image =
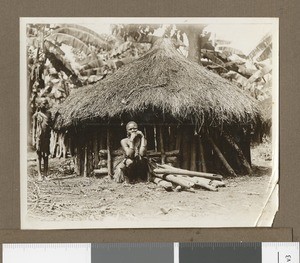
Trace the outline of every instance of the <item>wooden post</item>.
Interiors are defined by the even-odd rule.
[[[76,152],[74,158],[73,156],[74,160],[75,172],[77,176],[80,176],[80,159],[79,148],[77,145],[76,150]]]
[[[99,132],[99,141],[98,154],[99,152],[99,151],[105,149],[105,142],[104,137],[105,139],[105,134],[102,126]]]
[[[240,131],[238,135],[240,136],[240,147],[243,153],[251,167],[251,161],[250,144],[250,134],[249,127],[244,133],[244,130]]]
[[[113,178],[113,164],[111,152],[111,140],[110,135],[111,137],[110,127],[108,123],[107,130],[107,160],[108,176],[109,174],[110,178]]]
[[[237,176],[236,174],[223,155],[217,146],[214,142],[211,137],[208,137],[209,141],[211,144],[215,152],[221,161],[222,163],[229,173],[231,175],[236,177]]]
[[[159,130],[160,147],[161,153],[161,163],[164,164],[165,164],[166,155],[165,154],[164,140],[163,127],[161,124],[158,128]]]
[[[182,155],[181,153],[182,159],[182,165],[181,165],[183,169],[189,169],[190,167],[190,156],[191,150],[190,151],[191,136],[191,131],[189,126],[187,126],[183,128],[182,148]]]
[[[86,177],[87,177],[88,173],[88,145],[87,147],[88,142],[86,142],[84,146],[84,167],[83,176]]]
[[[205,172],[207,172],[207,169],[205,160],[205,156],[203,144],[202,140],[199,134],[198,139],[199,143],[200,163],[200,171]]]
[[[98,140],[97,136],[97,132],[96,130],[93,134],[93,145],[92,145],[94,157],[93,163],[94,161],[94,167],[98,167],[99,159],[98,141],[97,138]]]
[[[156,125],[153,126],[154,140],[154,149],[157,153],[158,149],[158,138],[157,129]]]
[[[180,125],[176,130],[177,131],[176,134],[175,151],[176,150],[180,151],[179,152],[179,154],[177,162],[178,167],[181,167],[182,153],[182,149],[181,145],[182,139],[182,129]]]
[[[250,165],[242,151],[236,143],[231,135],[230,135],[225,132],[224,131],[223,135],[226,140],[236,151],[239,159],[246,170],[247,170],[248,174],[252,174],[252,170]]]
[[[178,149],[180,153],[181,148],[182,134],[182,128],[180,127],[178,127],[176,137],[176,142],[175,147],[177,151]]]
[[[191,155],[190,166],[190,170],[192,171],[196,171],[197,169],[197,157],[196,144],[197,142],[196,137],[194,134],[193,137],[191,139],[191,152],[190,157]]]
[[[150,150],[155,150],[155,139],[153,126],[147,125],[146,127],[145,125],[146,132],[145,136],[147,140],[147,149]]]
[[[170,125],[169,130],[169,137],[170,145],[169,150],[176,150],[176,127],[174,125]]]

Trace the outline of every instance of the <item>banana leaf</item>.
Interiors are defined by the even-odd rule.
[[[80,71],[85,71],[83,70],[98,68],[103,67],[109,63],[103,61],[102,59],[98,58],[94,60],[93,60],[86,64],[81,67]]]
[[[102,48],[107,48],[108,44],[104,39],[99,37],[98,34],[94,33],[92,33],[89,31],[77,28],[70,28],[69,26],[67,27],[62,27],[55,30],[50,34],[53,35],[54,35],[58,33],[66,34],[77,38],[86,44],[90,44],[97,47]]]
[[[51,42],[47,40],[44,41],[44,46],[49,52],[61,55],[62,56],[66,55],[65,54],[60,48],[60,47]]]
[[[55,41],[59,43],[63,43],[84,52],[84,53],[89,54],[91,53],[89,46],[79,39],[73,36],[67,34],[61,33],[55,33],[48,36],[47,39],[48,40],[52,42]]]
[[[104,42],[105,40],[105,38],[99,34],[92,30],[80,25],[74,24],[56,24],[55,26],[59,28],[69,28],[76,29],[89,33],[97,38],[102,39]]]
[[[264,49],[262,53],[255,59],[258,61],[262,61],[268,59],[272,56],[272,42],[268,47]]]
[[[215,63],[222,66],[223,68],[225,65],[225,64],[221,59],[216,56],[218,55],[215,55],[215,52],[207,50],[205,50],[205,51],[202,48],[201,52],[203,50],[204,52],[204,53],[202,53],[203,58],[207,58],[214,62]]]
[[[219,47],[218,45],[216,49],[219,51],[221,51],[221,53],[225,53],[229,56],[230,56],[234,54],[239,56],[243,58],[246,58],[245,54],[240,50],[236,48],[224,45],[220,45]]]
[[[271,63],[267,62],[263,63],[259,63],[260,68],[248,79],[249,83],[252,83],[258,79],[266,75],[267,74],[268,74],[272,71],[272,67]]]
[[[272,36],[269,32],[268,34],[266,34],[255,48],[249,53],[248,58],[248,59],[252,59],[258,55],[261,52],[268,48],[272,43]]]
[[[36,48],[40,47],[40,42],[37,37],[27,37],[27,46],[32,46]]]
[[[80,75],[83,76],[97,75],[101,75],[105,74],[105,70],[104,67],[99,67],[95,68],[82,70],[80,71]]]
[[[248,85],[248,79],[243,76],[240,74],[234,71],[230,71],[221,75],[223,76],[221,77],[224,77],[237,83],[241,85],[240,86],[244,87]]]

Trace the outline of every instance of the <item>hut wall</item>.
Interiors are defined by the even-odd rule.
[[[138,127],[145,135],[148,145],[148,154],[151,159],[158,163],[164,162],[180,168],[197,171],[217,173],[225,175],[224,168],[224,164],[210,143],[208,138],[211,138],[233,170],[239,174],[245,173],[237,153],[225,139],[220,131],[212,131],[198,135],[194,133],[195,127],[191,125],[146,125]],[[126,135],[125,127],[120,125],[102,126],[99,125],[83,129],[73,134],[70,139],[74,154],[74,159],[76,166],[76,173],[82,176],[87,176],[91,174],[94,169],[105,168],[107,169],[110,163],[112,168],[108,169],[109,173],[113,174],[115,168],[123,159],[123,152],[121,148],[120,142]],[[250,157],[250,139],[248,142],[246,137],[240,138],[242,133],[237,133],[232,136],[237,144],[245,155],[248,161]],[[107,134],[110,134],[110,139],[108,140]],[[109,154],[111,154],[111,163],[110,161]]]

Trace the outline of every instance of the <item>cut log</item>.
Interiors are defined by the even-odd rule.
[[[234,140],[232,136],[224,132],[224,134],[223,135],[227,142],[236,150],[238,157],[242,164],[245,169],[246,169],[247,173],[251,175],[252,174],[252,170],[250,165],[242,151],[239,147]]]
[[[164,180],[160,178],[155,177],[152,179],[154,183],[163,188],[167,191],[172,191],[172,183]]]
[[[214,186],[212,184],[212,180],[204,178],[194,177],[190,177],[177,175],[179,176],[194,183],[195,183],[196,186],[212,191],[218,191],[218,189]]]
[[[209,141],[213,148],[215,152],[226,169],[230,175],[235,176],[233,177],[237,177],[236,173],[234,171],[225,158],[218,147],[217,146],[212,139],[213,138],[208,137]]]
[[[189,181],[176,176],[177,175],[169,174],[156,174],[155,172],[155,176],[160,178],[171,182],[179,185],[183,187],[188,188],[193,187],[195,185],[194,183]]]
[[[214,186],[218,188],[219,187],[224,187],[227,185],[225,183],[220,181],[212,180],[211,184]]]
[[[99,169],[94,169],[93,171],[95,176],[96,175],[107,175],[108,173],[108,169],[106,168],[101,168]]]
[[[170,163],[174,165],[172,166],[176,166],[177,162],[177,157],[175,156],[168,156],[170,157],[166,157],[166,163]]]
[[[216,180],[222,180],[223,177],[220,175],[209,173],[199,172],[195,171],[191,171],[183,169],[177,168],[167,165],[158,165],[159,168],[154,169],[155,172],[161,174],[169,174],[167,173],[175,174],[192,176],[201,177]]]

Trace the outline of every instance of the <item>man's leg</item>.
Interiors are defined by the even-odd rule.
[[[48,175],[48,154],[44,153],[43,155],[44,167],[44,176],[47,177]]]
[[[38,181],[43,181],[43,177],[41,173],[41,164],[42,156],[40,152],[37,152],[37,161],[38,177]]]

